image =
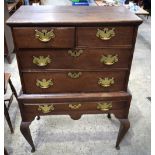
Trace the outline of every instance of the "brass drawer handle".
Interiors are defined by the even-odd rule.
[[[103,111],[107,111],[111,109],[112,107],[112,102],[108,103],[104,102],[102,103],[98,103],[97,105],[97,109]]]
[[[100,62],[105,64],[106,65],[112,65],[117,62],[118,62],[118,55],[113,55],[115,56],[111,55],[106,55],[108,56],[102,55],[102,58],[101,56]]]
[[[68,75],[70,78],[75,79],[79,78],[82,74],[82,72],[76,72],[78,73],[74,72],[69,72]]]
[[[49,105],[39,105],[38,111],[42,111],[42,113],[48,113],[54,110],[55,109],[53,105],[53,104]]]
[[[42,66],[47,66],[47,64],[51,63],[51,59],[49,55],[47,57],[41,56],[37,57],[33,56],[33,63],[37,65],[37,66],[44,67]]]
[[[73,57],[79,57],[83,52],[83,50],[78,50],[74,49],[76,50],[71,51],[73,50],[68,50],[68,54]]]
[[[69,104],[69,108],[73,110],[79,109],[81,106],[81,104]]]
[[[102,40],[109,40],[113,37],[115,36],[115,32],[114,29],[116,28],[112,28],[110,31],[108,28],[105,28],[102,30],[98,28],[97,30],[96,37],[97,37]]]
[[[53,31],[55,30],[51,29],[48,33],[48,31],[44,29],[40,31],[36,30],[35,29],[36,34],[35,32],[35,37],[41,41],[42,42],[48,42],[52,39],[55,38],[55,35]]]
[[[99,78],[98,84],[103,87],[110,87],[113,83],[114,85],[114,78],[112,77],[111,79],[107,77],[103,78]]]
[[[53,82],[52,79],[46,80],[47,79],[38,80],[37,78],[36,82],[36,86],[37,86],[43,89],[50,88],[48,87],[53,86]]]

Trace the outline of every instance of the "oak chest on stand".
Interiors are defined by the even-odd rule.
[[[22,87],[21,93],[18,98],[22,119],[20,128],[23,135],[31,146],[34,153],[35,147],[31,136],[29,126],[36,116],[45,115],[70,115],[71,118],[76,120],[80,118],[82,114],[108,114],[109,119],[112,112],[120,122],[120,127],[116,143],[116,148],[119,149],[119,145],[122,139],[130,127],[128,116],[130,106],[131,96],[127,89],[131,65],[138,27],[142,22],[142,20],[130,12],[124,7],[76,7],[68,6],[62,7],[41,6],[37,7],[29,6],[23,6],[7,20],[7,23],[12,29],[16,50],[17,59]]]

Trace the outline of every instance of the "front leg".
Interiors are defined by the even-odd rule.
[[[31,135],[30,131],[29,126],[31,123],[32,122],[21,122],[20,129],[21,132],[27,141],[31,146],[32,148],[31,152],[35,152],[35,148]]]
[[[120,149],[119,145],[121,141],[127,132],[130,126],[130,123],[128,119],[119,119],[120,123],[120,126],[118,135],[116,145],[116,149],[119,150]]]
[[[111,119],[111,114],[109,112],[107,115],[108,119]]]
[[[37,119],[38,120],[40,120],[40,116],[38,114]]]

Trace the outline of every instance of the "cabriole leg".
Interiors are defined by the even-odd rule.
[[[29,126],[31,123],[32,122],[21,122],[20,129],[21,132],[27,141],[31,146],[32,148],[31,152],[35,152],[35,148],[31,135],[30,131]]]
[[[119,150],[120,149],[119,145],[121,141],[127,132],[130,126],[130,123],[128,119],[119,119],[120,123],[120,126],[118,135],[116,145],[116,149]]]

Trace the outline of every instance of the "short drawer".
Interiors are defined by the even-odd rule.
[[[109,112],[115,110],[120,110],[129,108],[129,103],[126,101],[99,101],[97,102],[81,102],[61,103],[24,103],[23,110],[27,113],[29,113],[41,115],[49,114],[62,113],[77,112],[83,112],[90,113],[88,112],[104,113]]]
[[[123,46],[132,46],[133,42],[133,37],[134,27],[130,27],[126,26],[123,27],[119,26],[115,27],[111,27],[107,26],[108,27],[85,27],[77,28],[77,46],[81,46],[98,47],[96,48],[100,47]]]
[[[127,72],[126,70],[118,70],[114,71],[102,71],[104,72],[98,71],[59,71],[45,72],[26,72],[22,73],[23,83],[23,92],[28,94],[33,93],[35,94],[40,93],[58,93],[65,92],[63,93],[72,92],[101,92],[118,91],[125,90],[125,84]]]
[[[74,47],[74,39],[75,29],[72,27],[24,27],[20,28],[13,28],[13,32],[15,41],[17,48],[70,48]]]
[[[116,68],[128,68],[131,60],[130,61],[131,53],[131,49],[67,49],[63,50],[55,49],[51,50],[47,49],[48,50],[43,50],[37,49],[39,50],[27,50],[18,52],[19,63],[22,69],[95,69]]]

